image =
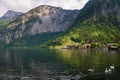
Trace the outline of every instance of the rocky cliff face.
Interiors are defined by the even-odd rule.
[[[27,13],[25,13],[23,14],[14,21],[10,23],[7,27],[0,31],[0,42],[9,43],[13,40],[16,39],[20,38],[24,36],[30,35],[34,35],[39,34],[45,32],[55,32],[64,31],[68,29],[74,21],[75,20],[77,16],[80,11],[78,10],[63,10],[62,8],[49,6],[47,5],[43,5],[41,6],[40,6],[36,8],[31,10]]]

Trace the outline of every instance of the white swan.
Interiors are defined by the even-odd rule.
[[[94,72],[94,66],[93,69],[88,69],[89,72]]]
[[[113,71],[109,68],[108,72],[109,70],[109,74],[110,73]]]
[[[114,70],[115,68],[114,63],[111,67],[110,65],[110,69]]]
[[[112,72],[113,71],[109,68],[108,70],[106,67],[105,72],[105,74],[111,74]]]
[[[106,67],[105,72],[105,74],[109,73],[108,69]]]

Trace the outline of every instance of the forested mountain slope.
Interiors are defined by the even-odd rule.
[[[116,42],[117,40],[120,36],[120,0],[90,0],[81,11],[77,18],[75,22],[69,30],[65,32],[65,33],[54,40],[51,41],[45,44],[44,46],[59,46],[74,45],[78,44],[77,45],[86,43],[95,40],[93,41],[98,41],[102,43]]]

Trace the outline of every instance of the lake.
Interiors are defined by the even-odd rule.
[[[72,49],[73,50],[65,49],[57,49],[59,50],[51,49],[0,49],[0,80],[120,80],[120,52],[115,51],[111,51],[100,49],[94,50],[96,49],[89,50],[91,49],[82,49],[78,50]],[[108,68],[113,65],[114,64],[115,69],[110,72],[111,73],[105,74],[105,69]],[[94,72],[88,72],[88,69],[93,69],[94,67]]]

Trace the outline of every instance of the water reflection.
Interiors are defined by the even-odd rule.
[[[48,78],[57,76],[66,75],[73,75],[73,76],[77,75],[81,75],[81,73],[87,75],[89,75],[87,70],[90,68],[94,67],[95,69],[95,73],[98,74],[102,74],[102,75],[99,75],[100,80],[102,77],[102,80],[106,80],[105,75],[103,77],[103,72],[104,73],[106,67],[108,68],[113,64],[115,64],[115,68],[114,75],[111,76],[113,77],[108,77],[112,80],[113,79],[120,79],[119,75],[120,73],[120,56],[119,52],[113,51],[95,50],[84,49],[82,50],[69,50],[65,49],[61,50],[57,50],[39,49],[1,49],[0,52],[0,74],[4,74],[8,76],[11,75],[18,75],[23,77],[24,76],[33,76],[38,78],[42,80],[48,80]],[[97,77],[95,76],[97,75],[91,77],[90,76],[88,80],[91,78],[91,80],[96,80],[99,78]],[[86,79],[84,80],[87,80],[87,76]]]

